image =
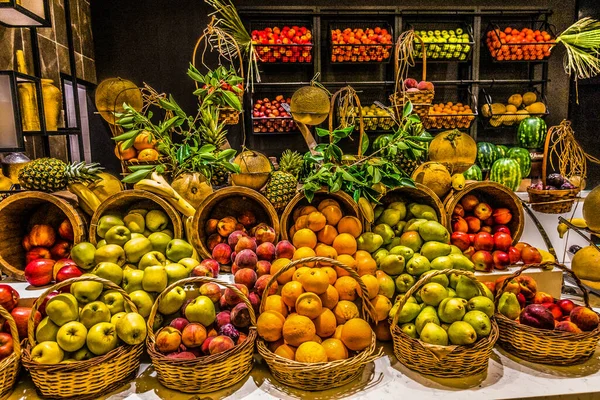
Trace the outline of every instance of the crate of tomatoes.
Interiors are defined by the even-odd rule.
[[[251,24],[251,36],[260,62],[267,63],[312,63],[312,51],[313,47],[312,32],[310,24],[302,22],[287,23],[265,22],[255,22]]]
[[[510,24],[503,28],[496,24],[489,24],[485,38],[485,43],[491,55],[495,61],[521,61],[526,62],[546,60],[551,55],[551,50],[556,44],[555,36],[551,28],[548,24],[544,23],[531,28],[525,27],[519,27],[515,24]]]
[[[331,37],[331,63],[384,63],[390,61],[394,43],[392,29],[390,25],[386,23],[378,23],[374,22],[371,26],[361,23],[332,24],[330,27]]]

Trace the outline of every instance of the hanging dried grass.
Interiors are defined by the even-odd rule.
[[[568,179],[574,176],[579,176],[584,180],[587,176],[587,160],[600,165],[599,159],[585,152],[576,139],[570,121],[564,120],[559,125],[551,127],[548,131],[549,139],[549,144],[548,159],[550,160],[551,166],[554,170],[554,158],[558,159],[558,170],[561,175]]]

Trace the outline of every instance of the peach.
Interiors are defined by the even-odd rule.
[[[455,206],[453,211],[452,216],[457,216],[464,217],[465,213],[463,206],[460,203]]]
[[[232,306],[234,306],[239,303],[243,301],[242,300],[232,289],[228,288],[226,288],[224,294],[225,301],[227,305]],[[248,296],[249,292],[248,288],[244,285],[235,283],[237,284],[234,284],[236,288],[246,296]]]
[[[207,333],[208,337],[214,337],[218,336],[218,332],[217,331],[214,327],[209,330],[208,331]]]
[[[206,234],[210,235],[216,233],[217,233],[217,227],[219,220],[215,219],[210,219],[206,221],[205,226],[205,230]]]
[[[469,226],[465,219],[464,218],[459,216],[456,216],[452,218],[452,228],[453,232],[461,232],[465,233],[469,231]]]
[[[217,260],[211,259],[205,259],[199,264],[201,265],[209,267],[212,271],[213,273],[213,277],[217,277],[219,275],[220,269],[220,265]]]
[[[239,223],[240,223],[247,229],[256,224],[256,216],[251,211],[247,210],[245,210],[239,215],[237,219]]]
[[[251,322],[250,319],[250,314],[247,305],[244,303],[237,303],[232,310],[230,315],[231,323],[237,328],[244,328],[249,326]]]
[[[227,310],[219,312],[216,316],[215,321],[217,328],[219,328],[224,325],[231,323],[231,312]]]
[[[472,233],[476,233],[480,231],[481,227],[481,220],[476,217],[470,216],[469,216],[465,218],[468,228],[468,232]]]
[[[258,315],[260,306],[261,300],[260,296],[255,292],[251,292],[248,296],[248,300],[249,300],[254,310],[256,315]]]
[[[181,352],[171,353],[167,355],[168,358],[179,359],[195,359],[196,357],[196,355],[192,352],[188,351],[185,351]]]
[[[551,295],[544,292],[538,291],[534,296],[532,301],[535,304],[553,303],[554,301],[553,297]]]
[[[283,258],[292,259],[294,254],[296,250],[292,243],[286,240],[281,240],[283,241],[278,242],[275,248],[275,258]]]
[[[255,290],[257,291],[258,295],[262,297],[267,285],[272,276],[272,275],[268,274],[267,275],[263,275],[258,278],[255,284]],[[271,295],[276,294],[278,290],[278,285],[276,281],[270,286],[268,294]]]
[[[245,285],[248,289],[252,289],[258,277],[255,271],[249,268],[242,268],[237,271],[234,276],[234,282],[240,284]]]
[[[217,230],[218,234],[224,237],[227,237],[236,230],[236,227],[237,221],[235,218],[231,217],[226,217],[222,219],[217,223]]]
[[[185,327],[189,324],[189,321],[185,318],[179,317],[172,320],[169,325],[170,326],[176,329],[181,332],[182,332]]]
[[[33,226],[29,234],[29,240],[32,247],[52,247],[56,240],[56,234],[53,227],[49,225],[42,224],[38,224]]]
[[[220,297],[219,302],[219,309],[222,310],[226,310],[230,308],[231,307],[227,304],[225,296],[224,295]],[[184,312],[183,310],[182,312]]]
[[[271,265],[272,264],[268,261],[263,260],[259,260],[256,265],[256,270],[258,278],[259,277],[270,273]]]
[[[482,226],[480,230],[480,232],[492,233],[492,227],[490,226]]]
[[[247,237],[248,235],[244,232],[240,230],[235,230],[237,231],[232,232],[227,239],[229,246],[233,249],[235,248],[238,242],[241,237]]]
[[[231,267],[231,274],[234,275],[241,269],[234,261]]]
[[[224,243],[219,243],[212,251],[212,258],[216,260],[218,263],[223,264],[229,264],[230,260],[231,252],[232,252],[231,248],[228,244]]]
[[[486,220],[492,216],[492,210],[491,206],[486,203],[480,203],[475,207],[474,211],[474,215],[479,219],[482,220]]]
[[[156,337],[156,346],[157,350],[163,353],[167,353],[172,352],[178,350],[182,342],[181,332],[175,328],[169,326],[161,329]]]
[[[472,212],[479,203],[479,199],[475,196],[471,194],[467,194],[461,198],[460,203],[462,205],[465,212]]]
[[[203,343],[201,347],[202,352],[207,355],[211,354],[210,353],[209,348],[210,344],[212,341],[216,336],[208,336]]]
[[[213,274],[213,270],[209,267],[205,265],[196,265],[192,270],[190,275],[193,276],[197,276],[214,277]]]
[[[526,247],[524,247],[521,251],[521,258],[525,265],[526,264],[534,264],[541,263],[542,261],[542,256],[538,249],[534,247],[530,246]]]
[[[492,216],[494,220],[495,225],[496,224],[500,224],[505,225],[509,223],[512,219],[512,214],[510,210],[506,208],[499,208],[495,210],[494,211]]]
[[[224,242],[224,239],[219,234],[215,233],[216,234],[211,234],[207,239],[206,243],[209,250],[210,251],[212,252],[216,246]]]
[[[520,286],[520,292],[524,295],[526,299],[533,299],[537,291],[537,282],[531,277],[522,275],[516,278],[516,279]]]
[[[263,223],[258,225],[254,230],[254,235],[256,238],[258,245],[265,242],[269,242],[273,243],[276,239],[276,235],[275,230],[271,227]]]
[[[426,91],[434,90],[434,86],[431,82],[427,81],[420,81],[417,86],[417,89],[420,90],[428,90]]]
[[[237,255],[237,252],[235,251],[234,250],[231,254],[231,255],[230,259],[232,264],[236,263],[235,262],[235,259]]]
[[[239,230],[244,232],[248,232],[247,231],[243,224],[242,224],[238,222],[235,226],[235,230]]]
[[[207,337],[207,333],[206,328],[202,325],[198,323],[191,323],[184,327],[181,335],[182,341],[185,346],[189,348],[200,347],[204,341]]]
[[[206,283],[205,283],[200,286],[199,291],[200,295],[203,295],[209,298],[214,302],[212,303],[216,303],[220,300],[221,296],[221,289],[218,284],[210,282]]]
[[[252,250],[254,253],[257,249],[257,244],[255,240],[247,236],[243,236],[241,237],[240,237],[237,243],[234,248],[235,252],[239,253],[243,250],[247,250],[245,249]]]
[[[257,255],[251,249],[245,249],[238,252],[236,256],[235,263],[240,268],[248,268],[255,269],[258,261]]]
[[[237,343],[237,344],[241,344],[243,342],[247,339],[247,335],[245,333],[241,332],[239,332],[239,337]]]
[[[564,315],[569,315],[575,306],[574,302],[568,299],[561,299],[556,302],[556,303],[561,309]]]
[[[259,260],[265,260],[270,262],[274,260],[276,251],[276,248],[274,244],[270,242],[263,242],[257,247],[256,252],[257,256]]]
[[[572,322],[583,331],[592,331],[597,328],[599,323],[599,319],[598,315],[592,310],[582,306],[577,306],[571,311],[570,316],[570,321]]]
[[[208,348],[211,355],[212,355],[224,352],[235,347],[235,343],[230,337],[221,335],[215,337],[209,344]]]
[[[561,321],[560,323],[559,321],[555,327],[555,330],[562,331],[564,331],[574,333],[582,333],[582,331],[577,325],[572,322],[568,321]]]

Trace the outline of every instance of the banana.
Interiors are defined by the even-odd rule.
[[[557,227],[557,230],[559,234],[559,238],[561,238],[562,239],[569,228],[568,227],[565,223],[559,223]]]
[[[169,202],[169,203],[184,215],[188,217],[192,217],[195,213],[196,209],[187,201],[171,187],[168,183],[159,173],[153,172],[151,175],[151,180],[152,180],[162,187],[167,187],[171,190],[168,191],[173,195],[165,199]]]
[[[358,205],[361,212],[363,216],[368,223],[373,223],[374,219],[374,212],[373,208],[371,204],[366,198],[362,197],[358,199]]]
[[[77,196],[81,207],[87,214],[92,215],[97,209],[100,205],[101,201],[87,186],[82,183],[70,183],[68,186],[69,191]]]
[[[144,190],[158,195],[166,199],[176,199],[176,197],[173,189],[170,185],[161,183],[154,180],[148,179],[142,179],[134,185],[134,189]]]
[[[583,228],[584,229],[588,227],[586,221],[582,218],[572,218],[568,221],[572,224],[579,228]]]
[[[193,221],[193,217],[188,217],[184,219],[184,224],[186,236],[186,241],[187,239],[188,243],[192,243],[192,234],[193,224],[192,226]]]
[[[457,191],[460,191],[464,189],[465,183],[465,178],[463,174],[457,174],[459,173],[452,175],[451,180],[452,184],[452,188]]]

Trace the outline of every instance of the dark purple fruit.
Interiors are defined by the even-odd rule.
[[[557,187],[557,188],[561,186],[565,181],[565,179],[561,174],[557,173],[553,173],[548,175],[546,183],[551,186]]]
[[[219,330],[219,335],[222,335],[230,337],[236,345],[240,335],[238,330],[231,324],[224,324]]]
[[[575,189],[575,186],[568,181],[565,181],[560,187],[560,189],[565,190],[570,190]]]
[[[232,309],[231,314],[231,323],[237,328],[244,328],[249,326],[251,322],[250,317],[249,311],[247,305],[244,303],[239,303]]]
[[[532,304],[527,306],[521,311],[519,319],[520,323],[526,325],[536,328],[547,329],[554,329],[555,325],[555,320],[553,314],[544,306],[540,304]]]

